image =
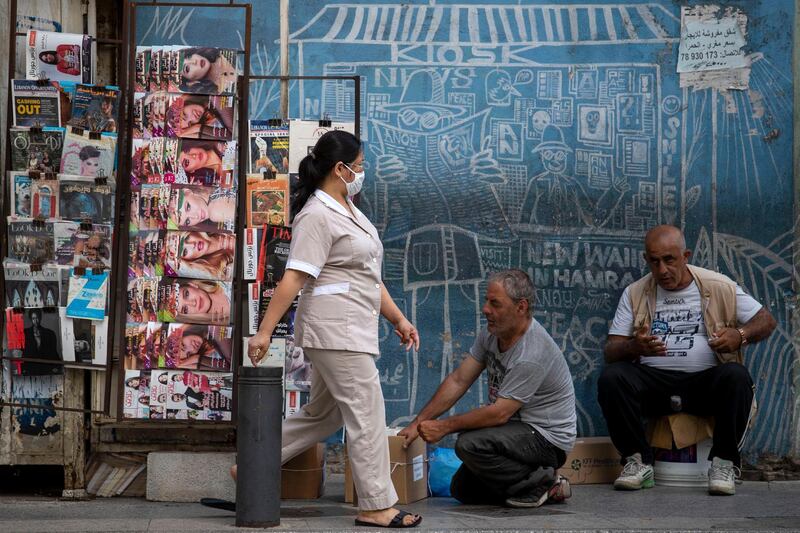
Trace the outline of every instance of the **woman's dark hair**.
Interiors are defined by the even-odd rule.
[[[358,156],[362,149],[361,141],[352,134],[342,130],[334,130],[326,133],[319,138],[316,144],[307,156],[303,158],[299,164],[299,183],[291,207],[291,215],[292,219],[303,207],[312,194],[317,190],[333,167],[340,161],[347,164],[352,163]]]
[[[101,153],[95,146],[87,145],[82,148],[79,153],[79,157],[82,162],[90,158],[100,157]]]
[[[199,55],[203,57],[210,62],[213,63],[217,61],[220,55],[220,48],[204,47],[189,47],[181,50],[183,57],[187,57],[193,55]]]
[[[44,50],[46,51],[41,51],[38,56],[41,61],[48,64],[55,64],[59,61],[58,60],[57,52],[53,50]],[[54,61],[49,61],[44,59],[43,55],[51,55],[54,59]]]

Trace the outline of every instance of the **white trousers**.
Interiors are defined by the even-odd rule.
[[[391,478],[388,440],[385,431],[385,408],[378,372],[373,355],[357,352],[311,349],[306,348],[303,353],[311,360],[313,368],[310,402],[282,423],[282,464],[334,433],[344,424],[346,428],[349,455],[359,506],[362,510],[377,510],[392,507],[398,500]]]

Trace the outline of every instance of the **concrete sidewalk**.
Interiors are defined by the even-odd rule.
[[[650,490],[626,493],[614,492],[609,485],[573,486],[573,496],[566,503],[529,510],[520,510],[483,506],[464,506],[449,498],[428,499],[402,508],[424,515],[424,521],[418,531],[528,531],[532,530],[615,531],[651,530],[666,531],[756,531],[800,531],[800,482],[746,482],[738,486],[735,497],[711,497],[701,488],[683,489],[658,486]],[[100,499],[83,502],[72,502],[36,497],[0,497],[0,532],[151,531],[234,531],[234,515],[194,504],[156,503],[138,499]],[[280,525],[272,530],[295,531],[350,531],[369,532],[370,528],[355,527],[353,521],[357,509],[343,502],[343,475],[331,475],[326,482],[326,495],[318,501],[283,501]]]

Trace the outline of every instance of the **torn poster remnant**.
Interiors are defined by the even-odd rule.
[[[714,88],[720,90],[738,89],[743,90],[748,88],[751,60],[745,53],[747,18],[741,11],[729,7],[723,11],[716,5],[682,7],[682,25],[677,68],[680,75],[680,86],[697,89]]]

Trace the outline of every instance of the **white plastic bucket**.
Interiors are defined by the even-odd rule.
[[[661,450],[655,449],[654,476],[656,485],[666,486],[687,487],[708,486],[708,470],[711,462],[707,459],[712,445],[712,439],[707,439],[701,442],[678,451]]]

